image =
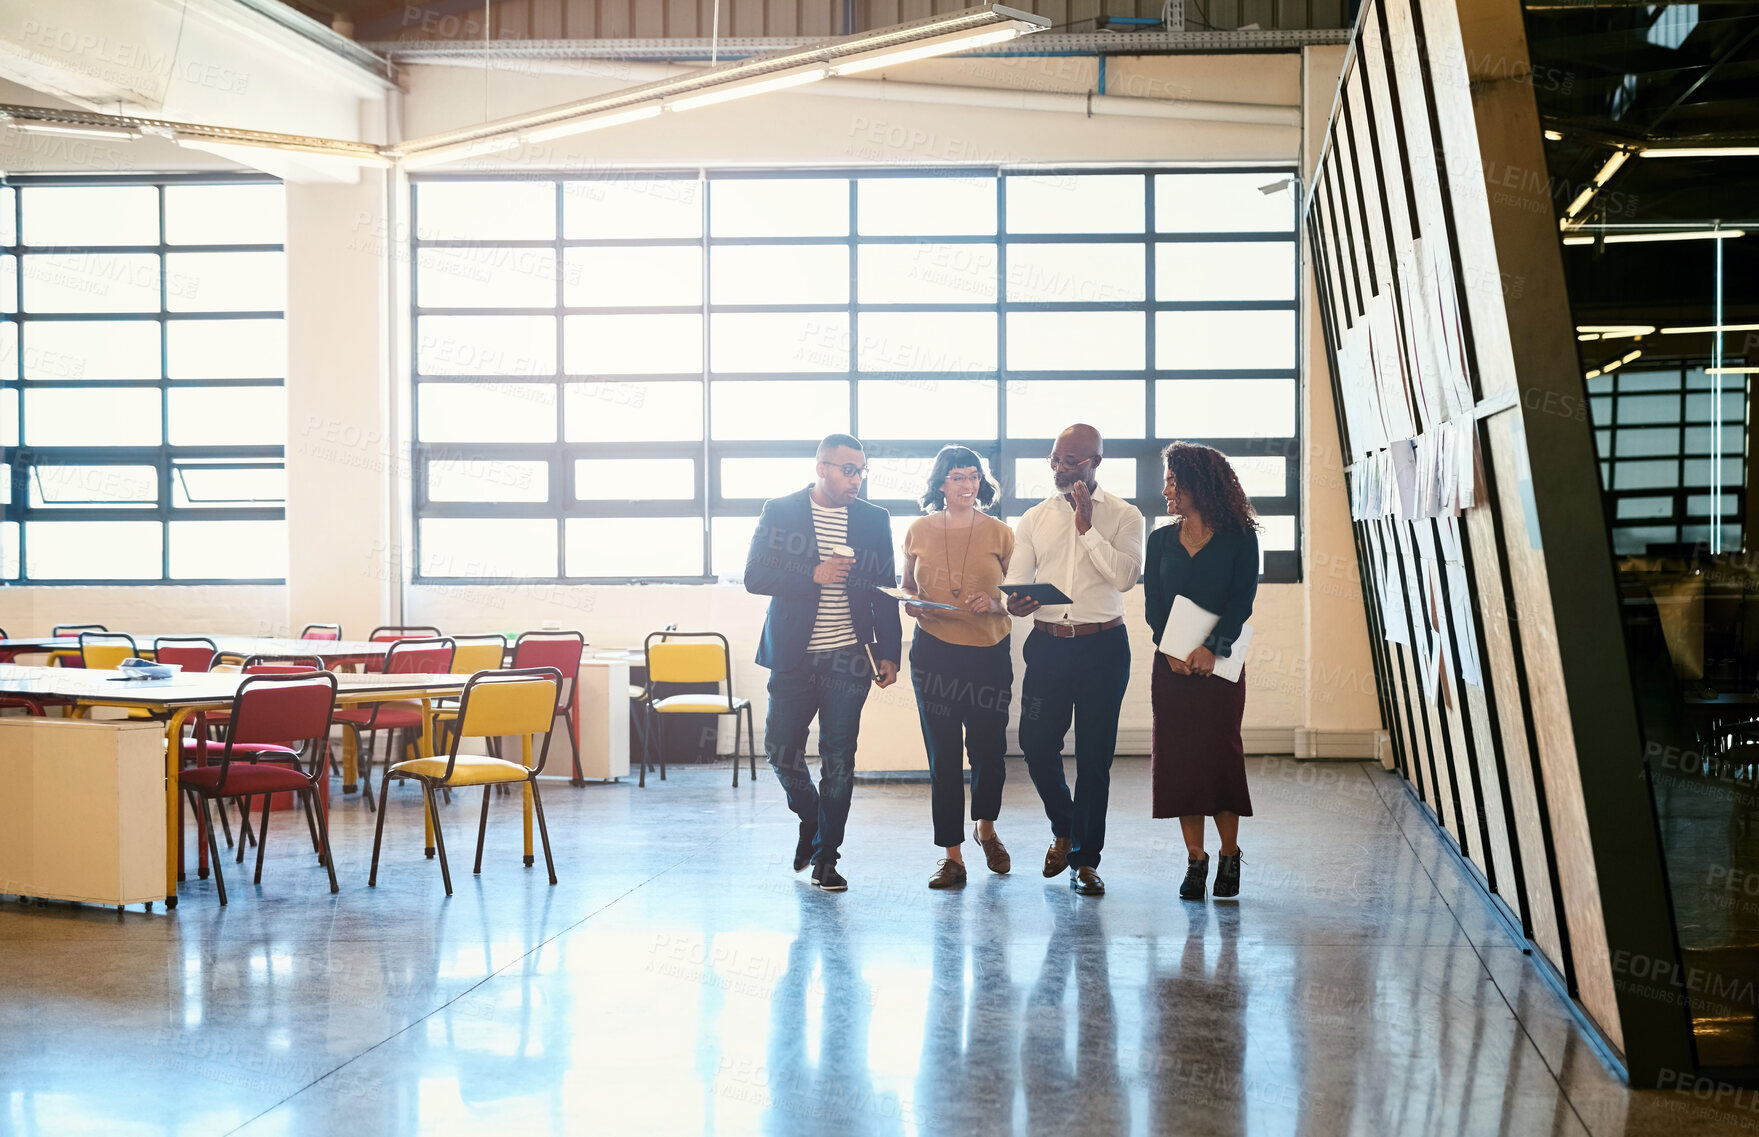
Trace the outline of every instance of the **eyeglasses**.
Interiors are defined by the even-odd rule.
[[[851,464],[834,464],[820,461],[820,465],[828,466],[835,471],[839,471],[846,477],[854,478],[858,477],[865,478],[869,472],[865,466],[858,466]]]
[[[960,486],[977,484],[981,484],[983,480],[982,475],[972,474],[960,474],[956,473],[947,475],[946,481],[951,484]]]
[[[1048,463],[1053,469],[1068,470],[1076,470],[1092,462],[1093,458],[1074,459],[1067,456],[1052,455],[1048,459]]]

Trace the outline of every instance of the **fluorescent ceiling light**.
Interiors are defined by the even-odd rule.
[[[830,69],[833,76],[845,76],[1004,42],[1017,37],[1020,33],[1014,25],[985,30],[975,33],[957,33],[908,47],[879,52],[867,57],[859,57],[838,63]]]
[[[1544,131],[1544,138],[1549,141],[1562,141],[1563,135],[1560,131],[1548,129]]]
[[[211,139],[178,135],[172,138],[179,146],[215,154],[247,165],[251,164],[248,157],[249,150],[267,150],[301,159],[309,159],[315,164],[335,162],[357,167],[374,168],[388,168],[393,164],[390,160],[370,149],[353,150],[313,148],[250,142],[238,139]]]
[[[1617,150],[1607,160],[1593,178],[1591,184],[1583,189],[1566,209],[1566,218],[1572,218],[1583,209],[1596,194],[1629,158],[1629,151]]]
[[[402,160],[405,168],[418,169],[484,154],[503,152],[519,148],[522,139],[515,135],[492,137],[441,149],[405,156]]]
[[[1632,351],[1626,355],[1619,361],[1621,365],[1630,363],[1643,355],[1642,349]]]
[[[853,74],[895,64],[989,46],[1049,27],[1049,18],[986,2],[958,11],[848,36],[820,41],[493,121],[404,141],[394,149],[407,168],[418,169],[478,154],[513,148],[518,142],[488,145],[494,138],[537,142],[655,116],[660,110],[683,111],[808,84],[835,74]]]
[[[534,130],[524,135],[526,141],[534,143],[542,142],[659,116],[663,107],[655,102],[623,110],[598,114]]]
[[[1737,331],[1752,331],[1759,330],[1759,323],[1750,323],[1746,324],[1724,324],[1719,327],[1715,325],[1663,327],[1659,329],[1660,334],[1711,334],[1720,330],[1724,332]]]
[[[1602,374],[1601,369],[1593,369],[1586,372],[1584,377],[1588,380],[1598,377]]]
[[[1744,367],[1714,367],[1705,369],[1705,374],[1720,375],[1751,374],[1759,374],[1759,367],[1748,366]]]
[[[681,111],[714,105],[738,99],[777,91],[808,84],[827,77],[828,70],[822,67],[815,67],[806,70],[778,75],[751,82],[718,87],[702,93],[668,101],[664,104],[668,110]]]
[[[1609,340],[1623,338],[1634,338],[1655,332],[1656,328],[1651,325],[1578,325],[1577,329],[1579,341]]]
[[[1727,146],[1725,147],[1664,147],[1646,148],[1640,152],[1644,158],[1677,157],[1689,158],[1712,157],[1750,157],[1759,156],[1759,146]]]
[[[1719,229],[1640,233],[1606,233],[1599,237],[1581,234],[1563,237],[1563,245],[1581,245],[1592,244],[1599,240],[1607,244],[1626,243],[1642,243],[1689,240],[1728,239],[1743,236],[1746,231],[1738,229]]]
[[[138,131],[121,127],[36,121],[14,118],[10,124],[15,129],[37,134],[65,135],[85,137],[99,137],[132,139],[141,137]]]

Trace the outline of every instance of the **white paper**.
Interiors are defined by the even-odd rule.
[[[1382,607],[1383,625],[1387,642],[1411,646],[1403,589],[1398,583],[1392,554],[1390,549],[1382,560],[1379,582],[1381,593],[1380,600]]]
[[[1219,615],[1203,609],[1184,595],[1179,595],[1175,599],[1166,624],[1157,646],[1161,652],[1183,661],[1210,636],[1219,621]]]
[[[1213,674],[1230,682],[1240,681],[1253,630],[1251,624],[1242,624],[1240,633],[1233,643],[1227,656],[1216,658]]]
[[[1413,520],[1417,515],[1417,448],[1413,439],[1393,443],[1390,448],[1391,460],[1395,474],[1397,491],[1396,500],[1387,502],[1389,514],[1395,513],[1402,520]]]
[[[1468,582],[1463,564],[1449,562],[1446,566],[1450,603],[1457,640],[1463,681],[1467,684],[1482,689],[1484,685],[1476,644],[1476,629],[1473,619]]]

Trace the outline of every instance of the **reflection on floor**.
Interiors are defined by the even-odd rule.
[[[283,825],[258,888],[237,872],[222,912],[208,882],[189,881],[174,915],[6,904],[0,911],[0,1133],[35,1134],[758,1133],[1669,1134],[1749,1131],[1759,1114],[1681,1094],[1624,1091],[1488,911],[1394,778],[1368,766],[1251,759],[1256,816],[1245,825],[1246,880],[1239,903],[1183,904],[1175,896],[1184,860],[1175,825],[1148,820],[1146,763],[1123,758],[1114,775],[1105,898],[1080,898],[1037,872],[1047,831],[1028,779],[1014,766],[999,828],[1019,868],[1003,878],[976,867],[962,892],[925,889],[934,862],[925,786],[859,786],[842,868],[852,885],[843,896],[815,892],[788,869],[795,828],[772,778],[730,789],[723,770],[675,770],[668,782],[546,791],[562,884],[521,866],[516,806],[498,803],[481,877],[468,873],[474,794],[447,807],[458,895],[444,899],[435,863],[422,859],[417,794],[393,795],[379,888],[365,888],[373,820],[357,798],[339,799],[333,830],[344,891],[332,898],[297,825]]]
[[[1661,830],[1700,1060],[1704,1066],[1759,1066],[1759,881],[1759,826],[1754,825],[1759,797],[1747,766],[1736,767],[1712,757],[1707,772],[1694,751],[1687,762],[1651,762],[1651,775]]]

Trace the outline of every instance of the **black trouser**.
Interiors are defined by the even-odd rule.
[[[1110,768],[1114,755],[1121,704],[1129,680],[1130,653],[1126,627],[1121,625],[1091,635],[1063,638],[1035,628],[1023,648],[1026,665],[1019,736],[1030,774],[1043,802],[1055,837],[1071,839],[1068,866],[1097,867],[1104,842]],[[1076,791],[1071,795],[1063,771],[1062,750],[1072,719],[1074,723],[1077,776]]]
[[[971,819],[992,821],[998,818],[1005,775],[1006,731],[1012,695],[1012,657],[1009,637],[988,648],[951,644],[918,629],[910,653],[911,672],[931,773],[931,802],[935,844],[946,849],[963,843],[964,759],[969,754],[972,781]]]

